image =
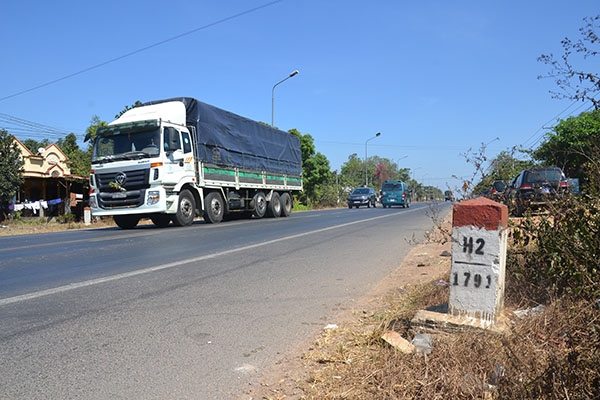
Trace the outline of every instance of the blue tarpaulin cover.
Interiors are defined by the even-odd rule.
[[[295,176],[301,176],[302,170],[302,156],[299,138],[293,134],[279,130],[265,124],[254,121],[189,97],[183,97],[149,102],[143,105],[148,105],[174,101],[180,101],[186,106],[186,125],[195,127],[196,133],[195,141],[196,145],[196,155],[206,163],[218,166],[235,167],[252,171],[262,171],[285,174]]]

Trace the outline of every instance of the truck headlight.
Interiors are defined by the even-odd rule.
[[[89,198],[89,206],[92,208],[98,208],[97,200],[96,195],[91,195]]]
[[[154,205],[158,203],[160,199],[160,192],[158,191],[149,191],[147,194],[147,205]]]

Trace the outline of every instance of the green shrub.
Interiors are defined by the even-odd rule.
[[[565,295],[574,295],[583,299],[594,300],[600,296],[600,197],[593,184],[582,196],[569,196],[565,201],[554,205],[544,215],[535,215],[527,214],[511,231],[513,242],[509,247],[508,257],[509,277],[520,286],[519,290],[538,302],[542,302]]]

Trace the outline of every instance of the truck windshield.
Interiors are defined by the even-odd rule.
[[[160,155],[160,132],[159,127],[147,130],[138,130],[134,132],[127,132],[111,130],[100,131],[94,142],[92,156],[92,163],[109,162],[118,160],[148,158]]]

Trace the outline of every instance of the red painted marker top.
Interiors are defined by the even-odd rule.
[[[454,204],[453,209],[453,227],[472,226],[483,228],[487,230],[499,230],[507,227],[508,221],[508,209],[506,205],[496,202],[484,197],[480,197],[472,199]]]

